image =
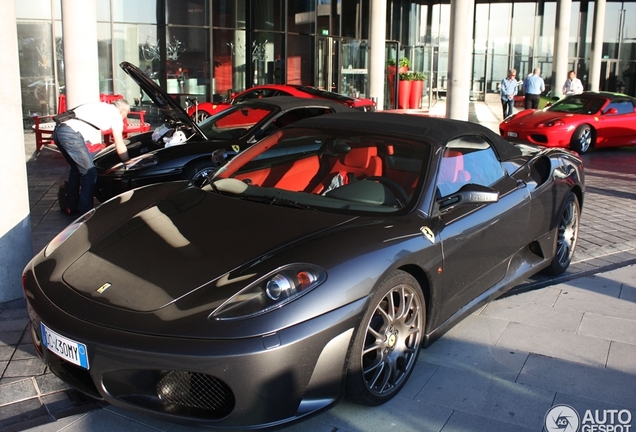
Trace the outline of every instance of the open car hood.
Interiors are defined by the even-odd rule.
[[[175,126],[179,124],[191,129],[204,138],[204,135],[196,123],[178,103],[171,97],[156,83],[152,79],[148,77],[136,66],[125,61],[120,63],[120,67],[134,80],[151,99],[161,112],[168,122]]]

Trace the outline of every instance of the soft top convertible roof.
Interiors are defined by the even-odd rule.
[[[508,160],[522,156],[521,150],[500,136],[484,126],[475,123],[464,121],[407,114],[382,112],[376,112],[366,113],[353,111],[351,112],[333,114],[305,119],[291,125],[292,128],[303,127],[310,127],[336,129],[357,129],[369,133],[376,133],[384,135],[391,135],[414,139],[420,141],[424,139],[440,149],[449,141],[465,135],[481,135],[491,143],[500,160]]]

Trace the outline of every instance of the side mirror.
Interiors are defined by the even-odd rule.
[[[491,188],[480,185],[470,183],[463,186],[456,192],[447,196],[437,200],[438,205],[440,210],[446,211],[456,207],[471,204],[480,204],[498,202],[499,198],[499,192]]]
[[[614,115],[618,114],[618,110],[617,109],[612,107],[612,108],[607,109],[603,114],[604,115]]]

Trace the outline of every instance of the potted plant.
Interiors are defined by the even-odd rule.
[[[395,80],[397,71],[395,59],[390,59],[386,62],[387,68],[387,75],[388,89],[390,100],[391,107],[395,106],[394,105],[395,95]]]
[[[404,72],[399,74],[398,93],[398,108],[403,109],[409,109],[410,95],[413,78],[413,72]]]
[[[398,65],[399,67],[398,72],[401,73],[407,73],[411,65],[410,61],[407,57],[403,57],[399,59],[399,63]]]
[[[412,80],[410,92],[409,107],[412,109],[420,109],[422,97],[426,76],[423,72],[408,72],[412,75]]]

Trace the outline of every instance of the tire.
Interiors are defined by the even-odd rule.
[[[553,259],[548,268],[546,268],[546,273],[553,275],[559,275],[566,271],[570,264],[573,256],[578,238],[579,227],[580,223],[580,207],[578,199],[574,193],[570,193],[565,200],[561,213],[558,226],[555,253]]]
[[[426,315],[424,298],[418,282],[410,275],[402,271],[394,271],[383,280],[372,295],[366,312],[355,335],[349,354],[346,382],[346,397],[354,403],[373,406],[383,404],[395,396],[405,384],[416,364],[424,334],[425,321]]]
[[[210,115],[209,113],[205,111],[199,110],[196,115],[195,122],[198,123],[199,123],[206,119],[210,117]]]
[[[594,130],[590,125],[584,124],[578,127],[573,134],[571,139],[570,148],[580,154],[583,154],[587,152],[593,147],[595,143],[594,136]]]
[[[201,187],[206,184],[208,175],[215,172],[216,168],[210,159],[210,162],[200,162],[194,165],[186,170],[186,175],[184,179],[191,181],[193,185],[197,187]]]

